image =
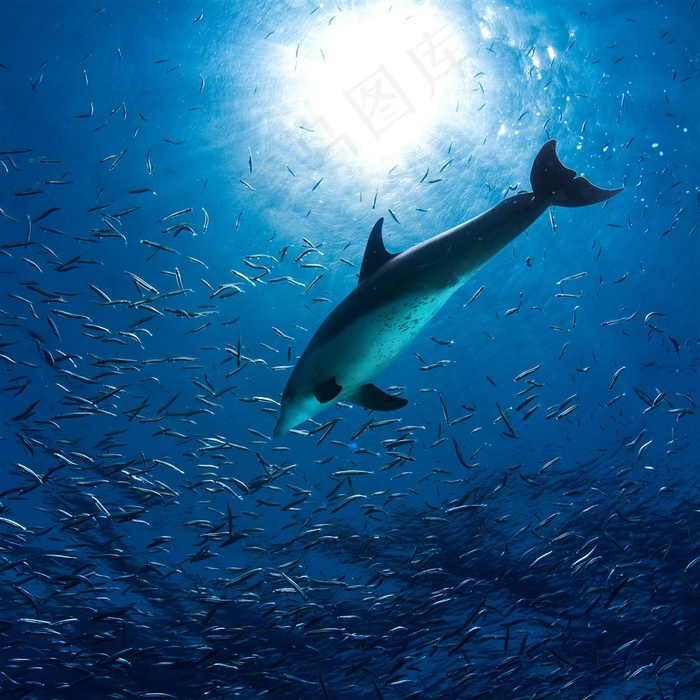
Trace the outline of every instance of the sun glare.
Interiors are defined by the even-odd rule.
[[[337,13],[321,30],[308,34],[294,50],[295,73],[287,88],[291,116],[303,130],[310,131],[327,146],[366,167],[386,162],[388,157],[419,145],[427,138],[443,110],[455,108],[450,95],[460,77],[460,62],[464,52],[456,31],[431,6],[402,4],[400,8],[382,2]]]

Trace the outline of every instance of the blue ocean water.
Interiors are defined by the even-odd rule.
[[[698,8],[695,2],[493,2],[309,3],[3,1],[0,6],[0,253],[2,292],[2,463],[0,475],[0,694],[9,698],[661,698],[693,698],[700,693],[699,287]],[[369,232],[381,216],[388,250],[401,251],[475,216],[529,185],[530,167],[542,144],[554,138],[562,161],[601,187],[626,189],[603,205],[552,209],[474,275],[376,382],[409,400],[401,411],[374,414],[348,402],[332,405],[284,438],[270,438],[292,367],[326,314],[355,286]]]

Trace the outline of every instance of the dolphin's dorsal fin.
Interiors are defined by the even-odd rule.
[[[363,282],[370,277],[387,262],[395,256],[387,251],[383,243],[382,232],[383,218],[380,218],[376,223],[373,228],[368,239],[359,276],[359,283]]]
[[[373,384],[365,384],[348,396],[349,400],[365,408],[378,411],[387,411],[396,410],[404,407],[408,403],[406,399],[401,397],[389,394],[381,390]]]

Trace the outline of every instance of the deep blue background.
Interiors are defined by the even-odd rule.
[[[4,2],[0,6],[0,216],[2,278],[2,470],[0,474],[0,691],[10,697],[211,697],[358,698],[693,697],[699,692],[698,363],[700,328],[698,7],[693,3],[565,2],[550,10],[535,2],[438,3],[429,7],[461,49],[440,94],[445,106],[432,123],[383,156],[392,129],[350,151],[309,96],[302,68],[319,64],[320,38],[329,26],[348,34],[352,19],[372,12],[410,24],[417,7],[262,3],[245,10],[224,2]],[[526,189],[533,155],[552,136],[565,163],[603,187],[627,187],[605,206],[554,210],[555,231],[546,215],[475,275],[377,384],[401,387],[410,406],[395,414],[370,416],[356,406],[335,406],[316,417],[317,425],[340,418],[325,439],[325,430],[270,440],[284,383],[315,327],[355,283],[367,235],[381,215],[388,248],[399,251],[477,214],[513,190]],[[158,292],[137,286],[129,271]]]

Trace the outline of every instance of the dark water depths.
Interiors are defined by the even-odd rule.
[[[245,9],[224,2],[5,2],[0,7],[0,209],[2,425],[0,488],[0,694],[12,698],[546,698],[694,698],[700,691],[698,370],[700,299],[698,280],[698,9],[694,3],[568,2],[553,10],[531,2],[324,5],[267,3]],[[398,387],[410,404],[397,413],[372,414],[349,404],[330,407],[294,434],[271,440],[284,384],[315,328],[356,283],[367,235],[381,215],[388,249],[401,250],[456,225],[528,186],[532,159],[547,138],[556,138],[562,160],[600,186],[627,188],[604,206],[553,210],[488,263],[451,299],[416,342],[376,382],[381,388]]]

